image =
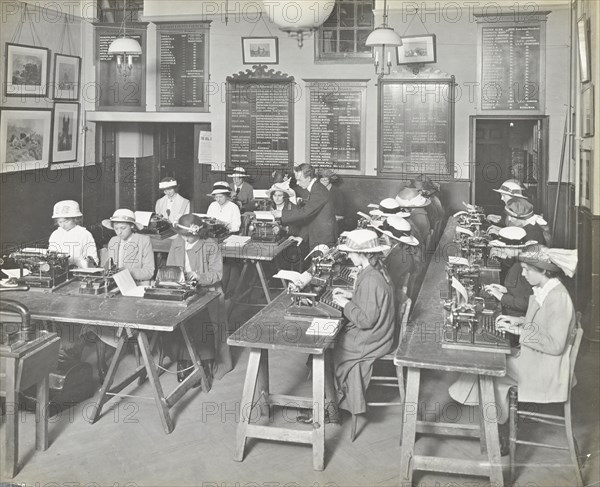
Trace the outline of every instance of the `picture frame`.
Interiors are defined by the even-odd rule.
[[[20,96],[43,97],[48,96],[49,69],[50,63],[50,50],[46,48],[12,43],[6,43],[5,70],[5,96]]]
[[[587,83],[582,90],[581,95],[581,136],[585,138],[594,136],[594,121],[594,85],[591,83]]]
[[[52,109],[20,108],[0,108],[0,146],[2,150],[0,157],[0,173],[6,173],[45,168],[49,165],[52,141]]]
[[[53,86],[54,92],[53,96],[55,100],[64,100],[66,101],[79,99],[81,72],[81,57],[54,53],[54,60]]]
[[[584,15],[577,22],[578,47],[580,71],[580,82],[585,83],[591,81],[591,57],[590,38],[589,19]]]
[[[579,172],[579,205],[586,208],[591,209],[592,181],[593,181],[592,176],[593,165],[592,160],[592,151],[588,149],[580,149]]]
[[[79,127],[79,103],[71,103],[61,102],[54,105],[53,121],[52,160],[52,164],[60,163],[73,162],[77,160],[77,156]]]
[[[399,65],[416,64],[420,64],[435,63],[437,58],[436,49],[436,37],[433,33],[428,35],[402,36],[402,45],[397,47],[397,60]]]
[[[243,64],[279,64],[278,37],[242,37],[242,44]]]

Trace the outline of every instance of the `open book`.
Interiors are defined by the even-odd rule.
[[[129,270],[125,269],[113,275],[114,280],[117,285],[119,290],[123,296],[134,297],[143,297],[145,288],[144,286],[137,286]]]

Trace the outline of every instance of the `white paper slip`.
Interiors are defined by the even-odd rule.
[[[89,268],[75,268],[71,271],[83,274],[102,274],[105,270],[104,268],[100,267],[93,267]]]
[[[144,286],[137,286],[129,270],[125,269],[113,275],[114,280],[117,285],[119,290],[123,296],[134,297],[143,297],[145,288]]]
[[[267,190],[259,189],[254,189],[253,192],[253,198],[256,199],[269,199],[269,194],[268,196]]]
[[[34,247],[30,248],[23,248],[21,251],[21,252],[26,253],[35,253],[43,255],[47,255],[49,251],[50,250],[43,248],[39,248]]]
[[[199,217],[204,218],[208,217],[208,215],[207,214],[197,213],[193,213],[194,215]]]
[[[297,272],[293,271],[285,270],[281,270],[272,277],[276,278],[290,281],[301,289],[311,282],[313,276],[307,271],[301,274]]]
[[[2,272],[10,278],[19,278],[21,275],[21,270],[19,269],[2,269]],[[31,272],[27,269],[23,269],[23,276],[27,276]]]
[[[142,224],[147,227],[149,225],[153,212],[143,211],[135,211],[135,218],[137,222]]]
[[[312,335],[331,336],[335,335],[340,325],[340,320],[332,320],[328,318],[313,318],[312,322],[306,332],[307,335]]]
[[[230,236],[226,238],[223,242],[226,247],[234,247],[243,246],[251,240],[251,236],[230,235]]]
[[[468,267],[469,263],[467,259],[463,257],[453,256],[449,256],[449,262],[450,264],[459,265],[464,265]]]
[[[458,299],[458,303],[457,304],[461,305],[461,301],[465,303],[469,302],[468,301],[468,293],[466,289],[460,281],[458,281],[453,275],[452,280],[452,286],[456,291],[459,297]]]
[[[273,221],[276,219],[275,218],[270,211],[254,211],[255,216],[257,220],[262,221]]]

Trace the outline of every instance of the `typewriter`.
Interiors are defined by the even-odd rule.
[[[54,288],[63,283],[69,279],[69,255],[64,253],[35,248],[26,248],[11,253],[9,256],[18,266],[20,270],[20,275],[17,279],[18,284],[29,286],[32,288],[44,288],[49,289]],[[27,269],[30,273],[25,275],[24,269]]]
[[[208,231],[208,237],[216,239],[220,243],[228,237],[230,233],[225,222],[206,216],[201,216],[203,223]]]
[[[271,221],[259,220],[253,216],[248,226],[248,234],[251,238],[252,241],[265,242],[280,242],[288,237],[288,233],[287,227],[282,225],[279,221]]]
[[[331,288],[328,288],[323,281],[318,279],[312,281],[303,291],[292,291],[288,290],[292,300],[292,304],[287,309],[285,315],[286,319],[311,319],[315,317],[324,318],[341,318],[343,314],[342,308],[334,303]]]
[[[196,281],[192,280],[186,281],[185,277],[184,268],[177,266],[164,266],[159,269],[157,275],[154,286],[145,288],[144,295],[144,299],[152,299],[170,301],[184,301],[193,296],[203,294],[197,287]]]
[[[148,226],[141,230],[140,233],[154,235],[158,235],[162,238],[168,238],[174,235],[175,232],[169,220],[166,219],[155,213],[153,213],[150,219]]]
[[[353,287],[358,269],[346,260],[345,253],[337,251],[337,248],[333,248],[324,254],[319,256],[313,256],[311,266],[308,272],[316,277],[324,280],[328,286],[339,287]]]
[[[75,281],[79,284],[78,291],[80,294],[93,295],[99,295],[106,294],[116,289],[117,285],[114,280],[113,276],[116,271],[116,267],[113,263],[111,258],[103,268],[95,268],[91,269],[79,268],[73,269],[71,272]]]

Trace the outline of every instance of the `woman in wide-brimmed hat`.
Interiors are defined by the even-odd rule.
[[[191,212],[191,206],[189,200],[181,196],[178,192],[179,186],[177,180],[171,177],[165,177],[159,183],[159,190],[164,192],[164,196],[158,199],[155,206],[155,213],[168,220],[172,223],[177,222],[180,217]]]
[[[577,250],[551,249],[541,246],[527,248],[518,255],[523,275],[533,289],[533,294],[529,299],[526,315],[520,317],[501,315],[496,319],[496,329],[520,335],[520,351],[507,358],[507,376],[496,378],[495,383],[497,412],[499,425],[505,424],[508,417],[508,391],[511,386],[518,385],[519,400],[525,402],[546,403],[563,402],[567,399],[570,369],[570,347],[568,339],[576,324],[575,310],[568,292],[559,279],[559,275],[573,276],[577,265]],[[464,404],[474,405],[478,403],[476,376],[463,374],[450,388],[449,392],[453,399]],[[508,453],[506,437],[508,432],[506,427],[500,426],[503,454]]]
[[[416,231],[415,235],[421,244],[425,245],[431,230],[431,224],[427,212],[425,208],[431,204],[430,199],[422,195],[416,188],[405,187],[396,195],[396,200],[401,208],[410,213],[409,219],[414,225]]]
[[[214,182],[212,192],[207,196],[212,196],[215,201],[209,205],[207,212],[208,216],[224,222],[231,233],[235,233],[239,232],[241,223],[241,216],[239,207],[231,201],[231,187],[229,183],[224,181]]]
[[[110,218],[102,221],[103,226],[115,231],[116,235],[109,241],[106,259],[111,259],[119,269],[128,269],[136,282],[140,285],[149,285],[155,271],[154,255],[151,240],[149,236],[137,233],[137,230],[143,229],[143,225],[136,221],[134,212],[128,209],[117,209]]]
[[[534,209],[533,204],[526,199],[518,197],[507,200],[505,208],[505,222],[506,226],[517,226],[523,228],[527,233],[529,238],[537,241],[542,244],[549,246],[551,245],[551,234],[549,226],[542,216],[534,214]]]
[[[417,189],[422,196],[430,200],[430,204],[424,207],[428,215],[431,227],[435,228],[437,224],[445,220],[446,214],[439,198],[440,188],[440,184],[433,182],[427,175],[421,174],[411,180],[409,187]]]
[[[228,176],[228,177],[232,178],[233,184],[231,195],[233,202],[239,206],[241,213],[254,210],[255,209],[254,198],[254,188],[248,181],[250,176],[243,167],[235,167]]]
[[[219,299],[212,302],[208,309],[210,319],[191,327],[190,337],[197,348],[209,380],[215,375],[218,379],[233,368],[228,346],[225,342],[227,335],[226,317],[224,311],[221,281],[223,276],[223,261],[219,243],[213,238],[209,238],[205,224],[199,216],[192,214],[186,214],[181,217],[174,227],[178,235],[173,241],[167,259],[167,266],[179,266],[184,269],[186,280],[193,280],[200,286],[216,292],[221,293]],[[193,365],[182,341],[178,339],[173,341],[170,353],[171,358],[177,361],[178,379],[181,383],[192,370]]]

